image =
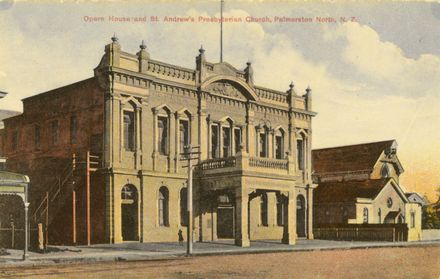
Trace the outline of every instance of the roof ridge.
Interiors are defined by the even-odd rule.
[[[370,145],[382,143],[391,142],[395,141],[395,139],[390,139],[392,140],[387,140],[372,142],[360,143],[356,144],[346,145],[337,146],[329,147],[314,149],[312,151],[328,150],[332,149],[336,149],[350,147],[366,145]]]

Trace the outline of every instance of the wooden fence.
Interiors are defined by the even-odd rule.
[[[323,224],[314,228],[314,239],[359,241],[407,241],[408,237],[408,229],[406,224],[342,224],[334,225],[336,224],[326,225]]]

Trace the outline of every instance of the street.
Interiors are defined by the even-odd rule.
[[[175,259],[126,262],[115,262],[63,265],[54,265],[34,267],[13,267],[1,268],[0,277],[5,278],[113,278],[436,278],[440,278],[440,246],[426,246],[426,247],[384,248],[288,252],[233,255],[199,256],[190,258],[180,257]]]

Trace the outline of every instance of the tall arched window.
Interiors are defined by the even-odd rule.
[[[182,226],[187,226],[188,222],[188,216],[187,197],[187,188],[182,188],[180,192],[180,222]]]
[[[368,223],[368,208],[364,208],[363,211],[363,223]]]
[[[265,193],[261,195],[260,208],[260,222],[262,226],[267,226],[268,224],[268,207],[267,194]]]
[[[297,159],[298,169],[300,170],[304,170],[305,166],[305,140],[303,136],[301,134],[300,138],[297,139]]]
[[[159,190],[159,225],[162,226],[169,226],[169,192],[167,188],[168,187],[162,186]]]

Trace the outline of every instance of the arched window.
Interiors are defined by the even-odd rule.
[[[260,222],[262,226],[267,226],[268,224],[268,204],[267,197],[266,193],[265,193],[261,195],[260,206]]]
[[[363,223],[368,223],[368,208],[364,208],[363,211]]]
[[[259,156],[262,157],[267,157],[268,155],[268,128],[265,126],[260,129],[256,129],[259,131],[257,135],[258,135],[258,146]]]
[[[180,222],[182,226],[187,226],[188,222],[188,216],[187,197],[187,188],[182,188],[180,192]]]
[[[382,168],[381,170],[381,174],[382,178],[388,178],[390,175],[390,171],[388,165],[385,163]]]
[[[305,166],[305,140],[302,134],[297,140],[297,159],[298,169],[300,170],[304,170]]]
[[[413,228],[415,227],[415,212],[411,212],[410,219],[410,227]]]
[[[162,186],[159,190],[159,225],[162,226],[169,226],[169,192],[167,188],[168,187]]]
[[[379,207],[378,212],[378,222],[379,224],[382,223],[382,217],[381,210]]]

